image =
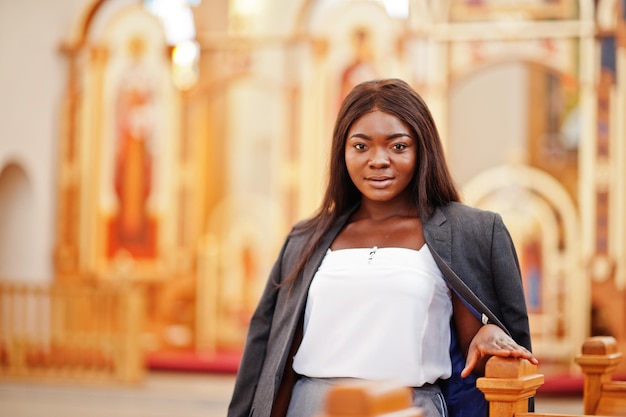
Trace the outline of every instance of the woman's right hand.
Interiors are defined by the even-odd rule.
[[[492,356],[520,358],[529,360],[532,364],[538,364],[536,357],[526,348],[518,344],[498,326],[491,324],[487,324],[480,328],[471,341],[466,358],[466,363],[465,367],[461,373],[461,377],[466,377],[478,366],[482,367],[488,358]]]

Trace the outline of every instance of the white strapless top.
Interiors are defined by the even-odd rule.
[[[425,244],[419,251],[401,248],[359,248],[328,251],[310,286],[305,313],[303,340],[294,358],[293,367],[297,373],[311,377],[325,378],[334,377],[348,377],[372,380],[391,380],[414,387],[433,382],[440,378],[448,378],[451,373],[449,351],[452,308],[450,292],[428,248]]]

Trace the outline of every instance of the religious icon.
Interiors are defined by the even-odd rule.
[[[115,148],[113,182],[117,204],[117,209],[110,226],[109,256],[115,256],[120,249],[137,258],[155,257],[155,222],[150,215],[147,203],[152,190],[153,166],[152,146],[153,138],[155,97],[154,90],[149,76],[143,67],[142,59],[146,47],[143,39],[135,37],[128,42],[128,50],[130,57],[129,65],[120,77],[115,105]]]

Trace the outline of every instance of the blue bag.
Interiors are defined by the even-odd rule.
[[[451,322],[451,336],[450,353],[452,368],[452,373],[449,379],[438,381],[445,399],[448,410],[449,417],[486,417],[488,414],[488,402],[486,401],[482,392],[476,388],[476,381],[477,377],[472,373],[466,378],[462,378],[460,375],[465,366],[465,359],[461,351],[453,325]]]

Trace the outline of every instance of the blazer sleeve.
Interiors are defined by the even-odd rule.
[[[493,225],[491,264],[492,278],[502,316],[501,320],[510,332],[514,340],[531,351],[531,340],[524,291],[518,257],[511,237],[499,214],[496,214]]]
[[[266,354],[268,341],[272,325],[278,292],[277,283],[282,281],[282,262],[289,238],[283,245],[277,260],[273,266],[261,297],[251,319],[243,353],[236,378],[233,392],[226,417],[249,417],[254,396],[259,380]]]

